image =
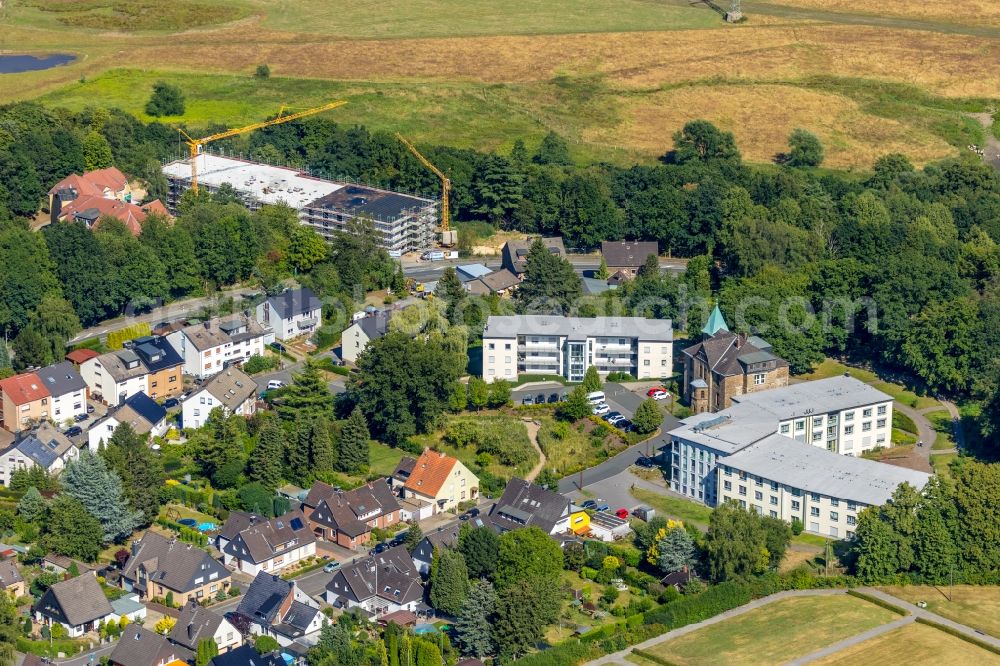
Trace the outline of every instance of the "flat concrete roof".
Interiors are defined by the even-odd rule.
[[[237,191],[265,204],[285,203],[296,209],[302,209],[306,204],[341,190],[346,185],[313,177],[299,170],[262,164],[204,153],[195,158],[199,183],[216,188],[227,182]],[[182,179],[190,179],[191,168],[189,158],[168,163],[162,170],[165,176]]]
[[[588,318],[553,315],[509,315],[509,316],[489,316],[483,338],[513,338],[519,335],[567,336],[577,339],[592,337],[637,337],[642,341],[672,341],[672,321],[668,319],[650,319],[638,317],[600,317]]]
[[[843,375],[834,377],[795,383],[787,386],[743,395],[733,396],[733,403],[746,404],[770,411],[780,418],[785,419],[817,413],[828,413],[863,406],[892,401],[892,397],[853,377]]]
[[[881,505],[888,501],[897,487],[905,481],[921,490],[930,478],[929,474],[883,463],[836,453],[780,435],[773,435],[726,458],[718,464],[808,492],[870,505]]]

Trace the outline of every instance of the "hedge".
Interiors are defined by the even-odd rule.
[[[662,624],[670,630],[707,619],[729,610],[749,603],[754,596],[750,586],[744,582],[728,581],[709,588],[705,592],[695,596],[683,597],[644,614],[644,624]]]
[[[918,616],[915,622],[929,626],[948,634],[966,641],[976,646],[996,654],[1000,655],[1000,648],[992,644],[967,634],[947,625],[941,624],[928,619],[924,617]]]
[[[573,639],[562,643],[547,650],[525,656],[518,660],[519,666],[573,666],[601,656],[597,646],[589,643],[586,644],[577,639]]]
[[[847,594],[876,605],[898,614],[902,616],[906,616],[910,614],[907,610],[892,603],[875,596],[864,593],[854,589],[848,589]]]
[[[662,666],[678,666],[673,662],[671,662],[657,655],[643,650],[633,649],[632,653],[645,659],[661,665]]]

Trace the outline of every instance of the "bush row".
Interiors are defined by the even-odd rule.
[[[870,595],[854,589],[849,589],[847,594],[876,605],[903,616],[909,615],[908,611],[883,599]]]
[[[996,654],[1000,655],[1000,648],[992,644],[969,635],[954,628],[943,624],[938,623],[923,617],[917,617],[916,622],[932,627],[938,630],[968,642],[976,646]]]

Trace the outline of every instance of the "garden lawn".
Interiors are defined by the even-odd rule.
[[[374,474],[389,476],[393,473],[400,460],[406,454],[403,450],[391,447],[376,441],[371,441],[369,447],[370,471]]]
[[[824,658],[811,662],[814,666],[866,666],[870,664],[932,664],[936,666],[955,666],[1000,664],[999,656],[961,639],[926,625],[914,623],[855,645]]]
[[[651,491],[637,488],[632,490],[631,494],[642,503],[648,505],[656,510],[656,515],[677,519],[702,527],[707,527],[711,513],[711,509],[704,505]]]
[[[1000,586],[981,586],[960,585],[953,587],[940,586],[940,589],[930,586],[889,586],[881,588],[888,593],[910,602],[926,601],[928,610],[952,620],[986,632],[992,636],[1000,638]],[[952,594],[954,601],[948,601],[945,594]]]
[[[950,478],[951,474],[950,463],[954,460],[958,458],[959,453],[946,453],[942,454],[932,454],[930,457],[930,462],[936,474],[943,477]]]
[[[852,376],[890,395],[897,401],[917,409],[923,409],[939,405],[936,399],[926,396],[919,396],[914,392],[901,384],[889,382],[882,379],[874,372],[864,369],[848,366],[838,361],[828,358],[814,368],[812,372],[801,376],[801,379],[811,380],[827,378],[845,374]]]
[[[856,634],[899,618],[895,613],[860,599],[846,595],[836,595],[785,599],[649,648],[645,651],[678,666],[713,665],[717,664],[736,665],[778,664],[806,655]]]
[[[924,414],[930,422],[937,434],[934,442],[932,448],[936,450],[947,449],[955,447],[953,435],[953,425],[951,416],[949,412],[945,410],[935,410]]]
[[[492,456],[493,460],[486,468],[491,474],[508,479],[515,475],[522,476],[528,473],[538,461],[538,455],[527,439],[527,430],[522,421],[517,417],[499,415],[495,412],[484,410],[478,413],[446,417],[445,422],[445,428],[449,422],[459,419],[477,421],[482,418],[489,417],[500,419],[512,428],[520,427],[516,433],[517,437],[528,441],[529,457],[527,461],[515,466],[503,465]],[[412,437],[411,440],[424,447],[429,447],[456,458],[472,470],[478,469],[480,466],[477,461],[477,449],[475,445],[461,446],[456,446],[444,441],[445,430],[438,430],[433,432]]]

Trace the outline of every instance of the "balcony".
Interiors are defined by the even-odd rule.
[[[559,349],[559,344],[557,341],[543,340],[535,341],[525,340],[525,342],[521,345],[524,350],[544,350],[555,351]]]

